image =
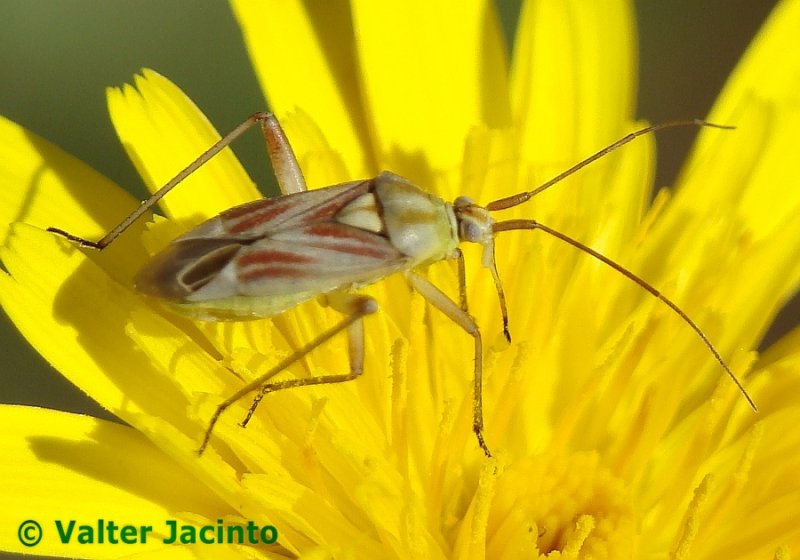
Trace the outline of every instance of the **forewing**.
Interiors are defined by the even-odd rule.
[[[230,209],[177,239],[145,266],[137,278],[137,286],[142,292],[172,301],[196,302],[212,302],[238,296],[261,297],[324,293],[354,284],[367,284],[410,265],[410,257],[400,252],[370,220],[365,220],[363,214],[376,213],[376,224],[382,224],[378,210],[367,204],[349,205],[370,191],[374,181],[366,180],[253,202]],[[357,225],[338,221],[337,216],[343,209],[343,222],[352,221]],[[363,227],[365,223],[373,226],[374,231]]]
[[[256,201],[232,208],[220,214],[221,222],[226,234],[239,237],[256,238],[266,235],[271,235],[275,232],[328,221],[341,209],[355,199],[369,191],[372,184],[372,180],[362,180],[309,191]]]
[[[242,248],[240,243],[227,239],[215,239],[189,238],[171,243],[142,267],[134,279],[134,285],[139,292],[173,302],[184,301],[219,277],[220,273],[228,266]],[[205,300],[216,299],[206,292]]]
[[[408,257],[402,254],[383,236],[343,224],[327,222],[298,228],[286,229],[241,249],[232,263],[235,268],[241,295],[257,296],[280,295],[309,291],[323,293],[354,284],[369,284],[408,266]]]

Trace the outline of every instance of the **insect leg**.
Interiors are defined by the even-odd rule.
[[[307,344],[262,375],[245,385],[218,406],[210,420],[197,454],[202,454],[208,444],[214,427],[222,413],[233,404],[252,391],[261,388],[242,424],[246,425],[262,398],[269,393],[297,387],[343,382],[355,379],[363,373],[364,342],[363,318],[377,311],[378,307],[375,300],[367,296],[340,293],[327,295],[332,307],[337,310],[349,314],[345,319]],[[349,353],[351,370],[349,374],[330,375],[293,379],[271,383],[264,382],[282,371],[325,343],[343,330],[347,330],[350,347]]]
[[[260,122],[267,147],[267,151],[280,189],[283,195],[307,191],[307,187],[296,157],[292,148],[277,118],[272,113],[264,113],[264,117]]]
[[[407,271],[405,276],[412,288],[421,294],[425,299],[473,337],[474,343],[473,420],[473,430],[477,438],[479,445],[487,457],[492,457],[491,453],[485,442],[483,431],[482,391],[482,339],[478,326],[467,312],[465,290],[462,284],[459,289],[462,306],[457,304],[428,280],[412,271]],[[459,283],[463,284],[463,276],[459,274]],[[456,258],[464,258],[457,255]]]
[[[686,324],[693,330],[736,386],[753,410],[757,412],[758,408],[753,400],[738,378],[723,359],[719,352],[702,330],[680,307],[649,283],[620,264],[583,243],[557,230],[551,228],[535,220],[527,219],[511,219],[493,224],[493,232],[498,233],[503,231],[522,230],[540,230],[564,242],[589,255],[618,272],[648,292],[668,307]]]
[[[358,376],[363,372],[364,346],[364,336],[363,321],[355,321],[347,327],[349,360],[351,375]],[[324,296],[327,304],[344,315],[351,316],[358,314],[360,306],[365,304],[364,300],[370,300],[377,310],[376,302],[365,296],[359,296],[344,292],[333,292]],[[246,427],[264,396],[269,392],[273,392],[278,389],[271,388],[278,384],[264,384],[254,399],[245,418],[241,423],[241,427]],[[280,370],[275,370],[276,375]],[[303,384],[315,384],[309,382]],[[306,379],[317,379],[312,377]],[[345,381],[349,379],[341,379]]]
[[[285,155],[284,147],[289,145],[273,114],[265,112],[258,112],[251,116],[222,138],[181,171],[172,179],[152,195],[144,201],[130,214],[98,241],[88,240],[55,227],[49,227],[47,231],[58,234],[84,247],[102,250],[110,244],[139,218],[176,186],[220,152],[227,147],[255,124],[260,122],[267,143],[270,155],[274,163],[273,152],[283,154],[275,157],[280,160],[281,172],[284,176],[283,181],[278,177],[283,189],[283,183],[289,185],[294,181],[293,189],[305,184],[302,180],[302,174],[299,175],[299,184],[297,176],[289,178],[293,172],[291,168],[292,164],[286,160],[291,159],[297,168],[297,162],[290,150],[291,158]]]

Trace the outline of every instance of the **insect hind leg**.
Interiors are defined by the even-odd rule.
[[[89,240],[56,227],[48,227],[47,231],[61,236],[83,247],[102,250],[109,245],[175,187],[230,145],[258,122],[260,126],[267,146],[267,151],[282,193],[289,194],[307,190],[305,181],[295,155],[285,134],[277,119],[271,112],[257,112],[249,117],[184,168],[174,177],[144,201],[126,217],[98,241]]]
[[[363,318],[377,311],[377,303],[372,297],[343,293],[328,294],[329,304],[335,309],[347,315],[345,319],[298,350],[265,373],[241,388],[218,406],[211,418],[198,452],[201,456],[209,442],[213,429],[222,413],[233,404],[252,391],[260,389],[241,425],[246,426],[264,396],[277,391],[298,387],[346,382],[358,378],[363,372],[364,350],[364,337]],[[329,375],[292,379],[271,383],[264,382],[287,368],[344,330],[348,332],[350,372],[346,374]]]
[[[290,143],[277,119],[273,114],[264,112],[254,115],[260,124],[267,148],[267,152],[282,194],[286,195],[306,191],[307,189],[306,183],[298,162]]]
[[[350,373],[294,379],[279,382],[263,384],[253,401],[246,416],[240,425],[246,427],[265,395],[280,390],[303,386],[343,382],[352,380],[363,374],[364,346],[364,340],[363,317],[377,310],[377,304],[374,299],[368,297],[339,292],[327,296],[328,304],[336,310],[346,315],[350,318],[358,318],[346,326],[347,319],[320,337],[320,339],[329,334],[333,336],[342,330],[347,329]],[[322,342],[313,341],[294,354],[298,360],[309,352],[322,344]],[[277,367],[272,370],[276,375],[279,371]],[[262,378],[271,376],[269,371]]]

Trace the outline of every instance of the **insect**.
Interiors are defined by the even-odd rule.
[[[637,275],[579,241],[532,219],[495,220],[490,213],[520,205],[601,157],[640,136],[665,128],[693,125],[732,128],[697,120],[667,122],[643,128],[614,142],[531,191],[519,193],[481,206],[463,195],[450,204],[387,170],[370,179],[354,181],[309,191],[290,144],[276,117],[268,112],[255,113],[196,159],[96,243],[54,227],[47,229],[85,247],[102,250],[179,183],[257,123],[261,127],[282,195],[240,205],[225,211],[179,237],[144,265],[134,280],[137,291],[161,300],[180,315],[207,321],[244,320],[275,316],[307,300],[321,296],[345,318],[224,400],[212,414],[197,453],[202,454],[209,443],[215,425],[225,410],[249,393],[257,392],[242,425],[246,425],[265,395],[279,390],[354,380],[362,374],[364,358],[364,318],[378,310],[377,301],[355,289],[401,272],[414,290],[472,337],[474,344],[473,391],[473,430],[485,455],[492,456],[483,434],[482,376],[482,339],[480,329],[468,312],[464,259],[458,245],[463,242],[478,243],[483,247],[482,265],[490,270],[495,284],[506,338],[510,341],[505,297],[494,259],[494,239],[497,233],[514,230],[540,230],[596,258],[652,294],[679,316],[698,336],[755,411],[754,402],[703,331],[677,305]],[[270,382],[271,378],[345,330],[349,342],[350,372]],[[459,301],[454,301],[414,269],[445,259],[457,260]]]

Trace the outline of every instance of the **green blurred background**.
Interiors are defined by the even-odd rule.
[[[107,117],[104,88],[125,83],[142,67],[152,67],[170,78],[192,97],[220,131],[226,131],[265,106],[235,24],[226,3],[179,0],[54,1],[0,0],[0,113],[64,148],[139,196],[145,195],[140,180],[125,156]],[[640,95],[638,115],[652,122],[705,115],[733,66],[775,2],[771,0],[638,1],[640,33]],[[0,312],[0,401],[39,405],[109,417],[41,360]],[[659,185],[671,184],[694,133],[684,129],[659,136]],[[253,134],[234,146],[259,184],[272,184],[259,135]],[[519,1],[501,1],[506,28],[512,36]],[[800,313],[796,301],[794,311],[783,311],[784,323],[769,336],[785,331]]]

